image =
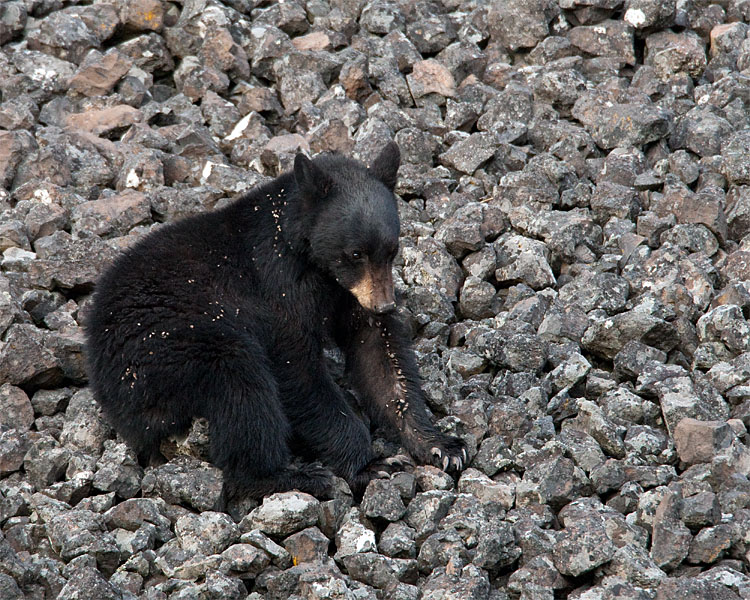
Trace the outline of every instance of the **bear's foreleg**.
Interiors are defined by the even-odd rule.
[[[435,427],[426,406],[414,353],[404,327],[396,315],[371,316],[360,313],[344,346],[347,357],[347,370],[350,382],[371,419],[378,424],[387,426],[398,433],[401,442],[415,459],[423,463],[434,463],[446,470],[462,470],[467,458],[466,447],[463,441],[458,438],[444,434]]]

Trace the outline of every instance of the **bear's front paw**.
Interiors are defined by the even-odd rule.
[[[433,458],[433,463],[444,471],[449,472],[461,472],[468,462],[468,453],[466,445],[460,438],[449,436],[442,436],[434,445],[430,447],[430,453]]]

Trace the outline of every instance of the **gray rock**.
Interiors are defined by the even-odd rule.
[[[188,552],[208,555],[221,553],[231,545],[239,541],[240,529],[227,514],[209,511],[205,511],[197,515],[188,513],[178,518],[175,524],[175,533],[180,546]]]
[[[379,551],[387,556],[395,558],[416,558],[417,553],[416,546],[416,532],[410,527],[402,522],[395,522],[388,525],[381,535],[377,547]],[[374,549],[374,534],[372,534],[373,546]]]
[[[678,600],[679,598],[694,597],[709,597],[713,596],[728,600],[736,600],[741,597],[722,583],[710,581],[704,581],[696,578],[688,577],[666,578],[659,586],[657,592],[662,599],[669,600]]]
[[[667,575],[654,562],[646,549],[636,545],[628,544],[618,548],[610,561],[605,567],[607,574],[621,578],[629,583],[647,588],[657,587],[662,580],[666,579]]]
[[[468,553],[461,536],[455,529],[450,528],[445,530],[439,531],[431,535],[422,543],[418,557],[418,564],[420,572],[428,574],[438,567],[445,567],[448,563],[459,564],[466,564],[469,559]]]
[[[112,507],[104,513],[105,522],[110,529],[123,529],[128,531],[137,532],[146,525],[153,527],[155,539],[161,542],[166,542],[173,538],[174,534],[171,530],[171,523],[167,516],[166,506],[163,500],[146,498],[130,498]]]
[[[446,568],[437,568],[428,578],[422,587],[422,600],[489,600],[490,588],[488,576],[483,570],[473,565],[468,565],[453,573]]]
[[[122,592],[115,587],[95,568],[88,566],[83,566],[76,569],[57,597],[62,600],[75,600],[86,596],[103,600],[123,600]]]
[[[494,305],[497,292],[494,286],[490,283],[473,276],[469,276],[465,280],[460,292],[459,299],[459,308],[462,316],[470,319],[479,320],[493,316],[495,314]]]
[[[240,539],[241,543],[247,543],[263,551],[270,557],[273,564],[283,569],[287,568],[292,565],[293,561],[291,556],[287,550],[266,536],[260,530],[256,529],[241,535]]]
[[[271,535],[280,536],[285,536],[313,525],[318,521],[320,510],[320,502],[308,494],[294,491],[274,494],[264,499],[263,503],[244,518],[240,524],[241,530],[246,531],[256,528]]]
[[[249,544],[240,543],[231,545],[221,553],[222,562],[221,569],[233,575],[236,575],[243,579],[256,577],[266,569],[270,563],[270,558],[267,553]]]
[[[555,277],[549,264],[549,252],[544,243],[516,235],[507,235],[499,238],[495,243],[497,258],[497,267],[495,275],[499,283],[515,283],[522,282],[537,290],[555,285]]]
[[[521,549],[515,541],[513,528],[508,522],[490,523],[487,528],[480,531],[473,563],[481,568],[490,570],[507,568],[514,564],[522,554]]]
[[[142,489],[144,496],[158,496],[170,503],[183,503],[198,510],[213,510],[220,498],[222,486],[222,477],[219,469],[199,460],[185,456],[179,456],[164,465],[146,471],[142,481]]]
[[[24,458],[29,448],[30,442],[27,436],[15,428],[9,429],[3,426],[0,430],[0,476],[4,476],[19,470],[24,464]],[[1,515],[3,510],[0,510]]]
[[[59,480],[64,476],[70,457],[70,450],[60,446],[55,439],[47,435],[42,435],[31,444],[23,459],[23,465],[30,483],[37,489],[43,489]]]
[[[438,522],[446,516],[455,498],[455,492],[440,490],[434,490],[417,494],[407,507],[407,511],[404,516],[404,522],[417,531],[417,540],[423,540],[436,531]]]
[[[721,147],[722,163],[722,172],[729,182],[739,185],[745,185],[750,183],[750,162],[747,158],[748,150],[750,147],[750,134],[746,130],[733,133],[723,140]]]
[[[687,526],[696,529],[718,525],[721,519],[721,509],[718,498],[713,492],[705,491],[683,498],[680,508],[681,519]]]
[[[360,25],[365,29],[371,33],[383,35],[397,29],[403,29],[405,22],[404,17],[397,3],[384,0],[373,0],[365,5],[360,16]]]
[[[485,438],[481,443],[477,453],[471,463],[474,467],[490,477],[513,464],[512,453],[501,436],[492,435]]]
[[[623,17],[624,20],[638,30],[647,30],[657,26],[664,26],[669,24],[674,16],[676,2],[672,0],[661,2],[653,0],[629,0],[626,5],[627,9]]]
[[[464,173],[471,175],[484,163],[493,157],[500,145],[501,139],[493,133],[487,132],[479,132],[470,135],[456,142],[444,153],[440,155],[441,163]]]
[[[680,519],[681,493],[678,486],[666,492],[659,503],[654,515],[652,537],[651,556],[657,566],[667,570],[671,570],[680,564],[687,556],[692,538],[689,530]]]
[[[106,492],[116,492],[120,498],[133,498],[141,490],[141,481],[143,477],[143,470],[139,465],[133,451],[123,443],[116,443],[108,439],[104,444],[104,453],[97,463],[97,469],[92,483],[96,489]]]
[[[104,518],[99,514],[86,510],[79,510],[73,509],[54,516],[46,525],[47,532],[53,547],[63,560],[68,561],[83,555],[87,555],[95,559],[95,563],[103,572],[111,574],[119,563],[119,550],[113,536],[106,531]]]
[[[666,31],[652,34],[646,38],[646,47],[645,64],[654,67],[658,76],[665,80],[680,73],[685,73],[692,77],[697,78],[704,72],[707,63],[704,43],[698,35],[692,32],[686,32],[678,34]]]
[[[417,577],[417,561],[412,559],[389,558],[373,552],[355,553],[343,558],[343,562],[350,576],[355,579],[376,588],[385,588],[398,582],[411,583],[416,583]]]
[[[384,519],[388,521],[397,521],[404,515],[406,508],[397,489],[393,486],[389,480],[373,479],[368,485],[362,500],[362,510],[367,517],[373,518]]]
[[[535,0],[531,2],[521,2],[517,0],[505,3],[492,3],[488,11],[487,20],[491,38],[510,50],[514,51],[523,48],[533,48],[539,42],[546,37],[549,31],[549,24],[559,13],[558,4],[544,0]]]
[[[406,282],[415,285],[436,288],[450,300],[456,300],[458,292],[463,281],[463,274],[460,267],[449,253],[445,251],[444,246],[433,239],[427,238],[420,238],[415,247],[402,247],[404,262],[403,277]]]
[[[666,351],[671,350],[677,342],[673,325],[653,314],[649,314],[648,308],[636,309],[593,323],[586,331],[581,341],[583,347],[587,350],[613,359],[628,341],[638,341]]]
[[[561,507],[578,497],[587,495],[590,489],[590,483],[584,472],[569,459],[559,456],[546,458],[541,458],[525,470],[523,478],[517,485],[516,496],[518,505],[548,504],[553,507]]]
[[[483,204],[471,202],[461,207],[438,227],[435,233],[435,239],[444,242],[451,254],[460,259],[465,253],[476,251],[484,247],[486,233],[483,227],[477,228],[476,223],[481,223],[484,219],[485,208]]]
[[[601,148],[608,149],[618,147],[637,146],[664,138],[670,131],[673,116],[667,111],[650,104],[616,103],[583,93],[572,108],[572,115],[584,124],[587,130]]]

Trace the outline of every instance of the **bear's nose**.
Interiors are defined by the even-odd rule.
[[[374,312],[377,314],[385,314],[393,311],[396,307],[396,303],[392,301],[378,305],[374,307]]]

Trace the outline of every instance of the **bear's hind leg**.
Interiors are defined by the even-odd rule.
[[[370,433],[367,427],[354,412],[341,391],[321,365],[319,369],[310,369],[315,375],[307,377],[288,377],[281,391],[295,437],[307,452],[331,467],[334,473],[348,481],[350,485],[356,487],[354,478],[373,458]]]
[[[252,340],[244,340],[243,348],[233,350],[224,344],[221,359],[212,361],[205,374],[204,405],[201,412],[209,421],[211,445],[211,458],[215,465],[222,469],[224,477],[224,496],[226,500],[244,497],[258,498],[270,493],[296,489],[316,495],[323,495],[332,485],[331,472],[313,464],[296,469],[289,465],[291,456],[288,444],[291,428],[280,401],[277,383],[267,363],[263,349]]]

